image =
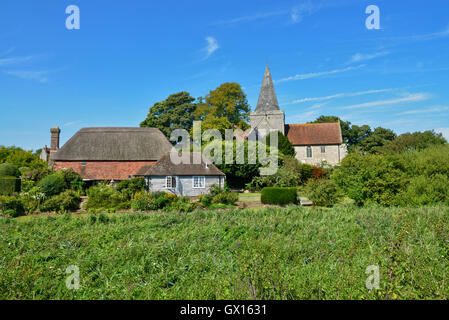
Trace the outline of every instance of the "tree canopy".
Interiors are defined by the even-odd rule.
[[[142,127],[154,127],[160,129],[165,134],[167,138],[170,138],[171,132],[176,129],[183,129],[190,130],[193,124],[194,117],[194,113],[197,107],[197,103],[195,103],[195,98],[191,97],[189,93],[183,91],[183,92],[176,93],[171,95],[166,99],[160,102],[155,103],[150,109],[147,118],[139,124]]]

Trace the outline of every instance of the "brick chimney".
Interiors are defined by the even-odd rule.
[[[51,150],[57,150],[59,149],[59,145],[60,135],[61,130],[57,126],[50,129],[51,135]]]

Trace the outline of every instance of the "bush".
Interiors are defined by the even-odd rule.
[[[238,201],[238,193],[234,192],[223,192],[218,194],[213,197],[212,202],[218,204],[226,204],[231,205],[236,204],[234,203]]]
[[[67,169],[65,169],[58,172],[58,174],[62,176],[65,182],[66,186],[66,187],[72,190],[79,191],[79,192],[83,191],[85,184],[81,176],[71,168]]]
[[[342,194],[333,181],[325,179],[320,179],[316,180],[311,180],[304,186],[304,191],[308,199],[312,201],[314,205],[320,206],[331,207],[337,203],[342,198]]]
[[[23,203],[18,197],[12,196],[0,196],[0,211],[1,211],[3,215],[8,215],[12,217],[17,217],[23,215],[24,215],[25,211]]]
[[[45,201],[40,207],[40,212],[55,212],[62,213],[74,211],[78,210],[81,199],[78,193],[72,190],[66,190],[66,191]]]
[[[0,177],[6,176],[15,177],[17,178],[20,177],[20,172],[17,167],[11,164],[7,163],[2,163],[4,164],[0,164]]]
[[[294,188],[267,187],[262,189],[261,194],[261,202],[265,204],[277,204],[282,205],[292,203],[297,203],[297,190],[298,189]]]
[[[12,195],[12,194],[20,192],[21,186],[21,179],[13,176],[1,176],[0,179],[0,195]]]
[[[88,198],[86,205],[86,209],[100,209],[108,208],[125,209],[129,209],[130,206],[130,202],[125,195],[109,186],[103,185],[99,185],[90,188],[87,192]]]
[[[131,205],[131,208],[136,211],[143,211],[158,210],[163,209],[167,207],[174,202],[177,201],[177,196],[175,195],[164,192],[157,192],[153,193],[145,192],[139,192],[134,195]]]
[[[62,175],[58,173],[54,173],[42,179],[38,184],[38,185],[47,197],[50,197],[59,194],[67,189],[67,185],[63,176],[64,175]]]
[[[406,190],[398,195],[397,204],[401,206],[422,206],[440,204],[445,204],[449,205],[449,179],[446,175],[437,174],[432,177],[420,176],[412,178],[408,184]]]
[[[129,200],[138,192],[144,191],[146,187],[146,183],[144,179],[142,178],[132,178],[134,179],[120,181],[116,186],[116,190],[120,192],[121,192],[127,196]]]

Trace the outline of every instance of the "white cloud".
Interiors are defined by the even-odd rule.
[[[445,127],[447,128],[439,128],[434,130],[438,133],[442,133],[442,134],[449,142],[449,127]]]
[[[239,17],[227,20],[221,20],[217,22],[217,24],[228,25],[240,23],[244,22],[248,22],[256,20],[268,18],[274,16],[283,15],[287,13],[284,9],[283,11],[274,11],[270,12],[258,13],[251,15]]]
[[[309,97],[295,100],[291,102],[287,103],[283,105],[288,105],[307,102],[316,101],[323,101],[335,99],[337,98],[352,97],[371,94],[389,92],[396,90],[397,89],[390,88],[389,89],[385,89],[371,90],[356,92],[350,93],[340,93],[332,95],[320,97]]]
[[[383,52],[378,52],[370,54],[364,54],[358,53],[354,54],[351,58],[347,63],[347,64],[356,63],[363,61],[371,60],[376,58],[379,57],[388,55],[390,53],[387,51],[381,51]]]
[[[418,93],[416,94],[407,94],[405,97],[393,99],[375,101],[352,105],[341,107],[341,109],[353,109],[366,108],[379,106],[397,104],[407,102],[412,102],[421,101],[425,100],[430,99],[430,95],[426,93]]]
[[[36,80],[42,83],[48,82],[48,78],[45,76],[50,72],[48,71],[7,71],[4,73],[14,76],[27,80]]]
[[[4,58],[0,59],[0,66],[15,64],[31,60],[34,57],[29,56],[27,57],[20,57]]]
[[[396,115],[410,115],[415,114],[430,113],[439,112],[449,110],[449,107],[445,106],[446,107],[436,107],[423,109],[411,110],[399,113]]]
[[[217,40],[213,37],[209,36],[210,37],[206,37],[207,45],[204,49],[204,50],[206,53],[205,59],[209,58],[219,47]]]
[[[329,71],[319,72],[304,74],[297,74],[297,75],[284,78],[277,80],[273,81],[276,83],[280,83],[284,82],[302,80],[314,78],[322,76],[330,75],[344,72],[356,70],[367,66],[364,64],[361,65],[352,67],[348,67],[343,69],[337,69]]]

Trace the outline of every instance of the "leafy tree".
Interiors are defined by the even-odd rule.
[[[28,167],[31,169],[41,169],[45,168],[49,165],[40,159],[38,155],[32,153],[32,151],[26,151],[20,148],[13,146],[8,147],[0,146],[0,163],[6,163],[14,164],[18,168],[24,167]]]
[[[6,176],[15,177],[17,177],[16,178],[20,176],[20,172],[17,168],[17,167],[9,163],[2,163],[4,164],[0,164],[0,177]]]
[[[438,145],[442,145],[447,144],[447,140],[443,137],[441,133],[437,133],[429,130],[429,131],[420,132],[406,133],[400,135],[381,149],[380,148],[380,152],[385,153],[399,153],[407,151],[418,150],[422,150],[431,146]]]
[[[238,83],[224,83],[214,90],[210,91],[206,97],[204,102],[201,100],[195,112],[196,119],[203,121],[202,128],[209,128],[222,129],[231,128],[235,125],[238,126],[242,126],[242,119],[245,123],[248,119],[250,108],[246,96],[241,87]],[[219,128],[213,126],[219,124]],[[218,123],[216,119],[219,119]]]
[[[180,92],[179,93],[173,94],[163,101],[155,103],[150,109],[147,118],[139,124],[142,127],[154,127],[160,129],[165,134],[167,138],[170,138],[171,132],[176,129],[183,129],[190,130],[193,124],[194,117],[194,113],[197,107],[195,100],[188,92]]]
[[[380,127],[376,127],[370,135],[360,142],[360,146],[362,151],[369,153],[378,153],[380,148],[388,144],[388,143],[396,138],[396,134],[391,130]]]
[[[295,152],[294,148],[292,144],[288,139],[288,138],[284,136],[281,132],[277,131],[275,132],[271,132],[266,138],[266,142],[267,146],[270,146],[271,136],[273,134],[277,134],[278,136],[278,150],[285,156],[289,156],[293,157],[295,156]]]

